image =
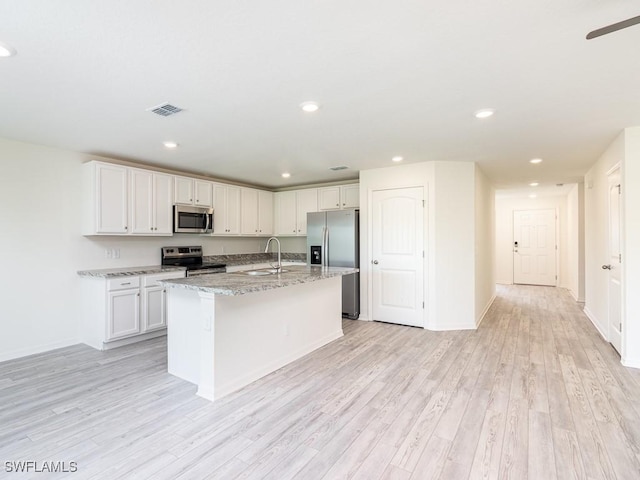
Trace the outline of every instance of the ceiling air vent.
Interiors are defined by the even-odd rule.
[[[168,103],[164,103],[162,104],[148,109],[146,110],[151,112],[165,117],[173,115],[178,113],[184,110]]]
[[[336,171],[344,170],[350,168],[347,166],[342,165],[344,166],[339,166],[329,167],[329,170]]]

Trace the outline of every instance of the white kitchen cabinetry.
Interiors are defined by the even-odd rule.
[[[176,278],[176,273],[162,273],[160,274],[146,275],[142,277],[142,281],[141,292],[142,296],[141,313],[141,331],[144,333],[164,328],[166,328],[166,291],[163,285],[157,282],[160,280],[172,278]]]
[[[139,277],[125,277],[122,279],[116,279],[107,281],[107,325],[105,341],[110,341],[140,333],[140,300]]]
[[[273,235],[273,193],[249,188],[241,188],[241,233],[244,235]]]
[[[151,235],[172,235],[173,176],[139,169],[130,169],[130,173],[131,225],[130,232],[134,234]]]
[[[241,228],[240,220],[241,214],[240,204],[241,206],[240,187],[221,184],[214,184],[213,191],[214,223],[214,235],[235,235],[240,234]]]
[[[158,280],[173,278],[181,278],[186,275],[182,270],[155,274],[126,276],[109,278],[89,277],[83,280],[81,298],[83,310],[81,332],[83,342],[97,349],[102,350],[140,341],[165,334],[166,324],[166,292]]]
[[[213,184],[205,180],[201,180],[185,177],[175,176],[175,198],[174,203],[179,204],[207,207],[212,207],[212,198]]]
[[[359,205],[359,184],[352,184],[354,185],[349,185],[326,187],[318,189],[318,207],[320,211],[329,210],[353,208],[357,208]]]
[[[99,162],[88,162],[82,166],[83,170],[84,206],[83,235],[97,235],[101,234],[118,235],[128,234],[128,171],[127,167]]]
[[[261,235],[273,235],[274,231],[274,193],[260,190],[262,191],[258,191],[258,233]]]
[[[275,197],[276,229],[276,235],[306,235],[306,221],[307,213],[318,211],[318,190],[314,188],[301,190],[282,192],[276,192]]]

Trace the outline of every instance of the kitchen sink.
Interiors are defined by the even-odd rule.
[[[233,272],[233,273],[242,275],[257,276],[261,276],[272,275],[289,271],[281,268],[280,270],[273,268],[264,269],[252,270]]]

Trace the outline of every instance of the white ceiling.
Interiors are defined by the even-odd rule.
[[[17,56],[0,59],[0,137],[175,168],[274,188],[357,177],[358,170],[391,165],[391,156],[403,155],[406,163],[430,161],[476,161],[499,188],[518,188],[536,179],[543,185],[576,182],[624,127],[640,125],[640,25],[587,42],[584,35],[594,29],[640,14],[640,3],[628,0],[526,0],[515,2],[491,0],[432,1],[426,0],[188,0],[0,0],[0,41],[15,47]],[[164,119],[145,110],[168,100],[186,111]],[[323,106],[315,115],[300,111],[300,102],[316,100]],[[472,114],[485,106],[496,109],[495,117],[480,121]],[[182,145],[175,151],[167,151],[160,142],[173,139]],[[546,159],[539,167],[527,163],[533,156]],[[331,172],[329,166],[348,165],[350,170]],[[293,176],[286,181],[279,175],[288,170]]]

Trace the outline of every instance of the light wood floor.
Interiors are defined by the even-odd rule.
[[[533,479],[640,479],[640,372],[621,367],[617,354],[600,336],[565,291],[551,287],[499,287],[497,299],[478,331],[434,332],[382,323],[345,321],[345,337],[214,404],[194,396],[195,387],[166,373],[165,340],[159,339],[106,352],[78,346],[0,364],[0,478],[7,460],[76,461],[79,469],[69,478],[234,479],[456,479],[496,478]],[[42,474],[7,474],[7,478],[47,478]]]

